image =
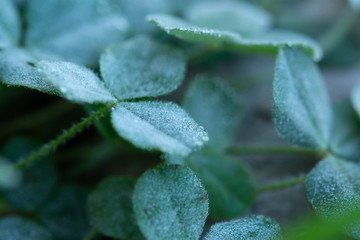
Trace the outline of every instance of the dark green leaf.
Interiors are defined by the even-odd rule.
[[[41,59],[54,60],[62,60],[74,62],[83,65],[97,65],[98,57],[108,45],[123,40],[128,29],[128,25],[126,21],[119,13],[115,12],[105,4],[101,4],[99,0],[67,0],[57,1],[31,0],[28,5],[27,17],[28,29],[26,39],[26,47],[29,49]]]
[[[21,86],[29,88],[38,90],[47,93],[60,95],[56,88],[51,85],[44,79],[42,77],[34,66],[34,64],[37,60],[31,56],[25,50],[19,49],[13,48],[15,49],[8,49],[0,52],[0,81],[7,85],[16,86]]]
[[[165,45],[158,43],[151,39],[146,37],[137,37],[117,46],[109,49],[102,55],[100,63],[102,77],[112,93],[119,99],[128,99],[152,96],[153,97],[169,93],[176,89],[182,81],[185,73],[185,60],[182,52]]]
[[[314,210],[323,220],[330,222],[334,222],[345,217],[350,215],[360,205],[360,178],[359,174],[360,170],[360,166],[354,163],[330,156],[321,161],[309,174],[306,181],[306,189],[307,197]],[[360,217],[356,221],[347,225],[344,230],[348,234],[356,239],[360,239]]]
[[[22,176],[21,184],[15,188],[5,190],[1,190],[1,195],[7,202],[10,205],[14,208],[21,211],[34,211],[45,203],[49,198],[55,186],[57,180],[55,167],[51,159],[46,158],[21,170],[17,170]],[[38,146],[29,140],[21,138],[13,138],[5,145],[1,152],[3,156],[5,156],[14,163],[22,156],[22,154],[30,152],[37,148]]]
[[[107,236],[124,239],[142,239],[141,234],[136,224],[131,200],[135,182],[132,180],[120,177],[109,177],[100,183],[96,190],[91,194],[89,195],[87,203],[87,210],[91,225],[100,232]]]
[[[38,224],[30,220],[15,216],[9,216],[4,218],[0,219],[0,239],[3,240],[51,240],[53,239],[51,235],[48,231]]]
[[[215,45],[237,51],[242,51],[267,54],[277,54],[281,47],[289,46],[302,48],[312,56],[316,61],[322,58],[322,50],[318,43],[307,37],[296,33],[285,31],[274,31],[247,36],[243,36],[236,32],[206,28],[198,26],[172,16],[164,14],[154,14],[147,17],[149,21],[154,23],[168,34],[175,36],[186,41],[202,43],[211,45]]]
[[[39,72],[43,77],[47,81],[61,92],[64,97],[71,101],[82,103],[107,102],[115,102],[116,100],[105,86],[103,82],[91,70],[81,66],[68,62],[41,61],[35,65]]]
[[[302,49],[296,48],[284,48],[280,50],[277,60],[275,70],[275,75],[273,85],[274,109],[274,117],[276,126],[281,135],[290,142],[294,144],[306,147],[324,150],[328,148],[332,117],[330,101],[320,73],[315,64]]]
[[[189,89],[184,100],[183,105],[192,117],[207,130],[210,138],[209,145],[214,149],[221,151],[225,150],[229,146],[236,131],[236,129],[240,116],[241,106],[238,98],[235,92],[222,82],[222,80],[209,77],[198,77],[192,84]]]
[[[20,35],[20,23],[18,14],[14,4],[13,1],[9,0],[0,0],[0,49],[8,47],[17,45]]]
[[[259,215],[251,217],[233,220],[228,222],[218,223],[212,226],[210,230],[206,236],[205,236],[204,240],[246,240],[277,240],[281,239],[281,232],[280,227],[275,221],[268,217]]]
[[[207,194],[200,182],[189,168],[183,166],[173,165],[168,165],[156,170],[147,171],[138,181],[135,187],[133,198],[134,209],[136,218],[141,230],[148,240],[154,240],[185,239],[192,240],[198,240],[202,231],[208,212],[208,201]]]
[[[68,186],[66,187],[62,187],[52,199],[43,208],[39,214],[39,218],[43,225],[47,227],[52,233],[57,240],[77,240],[82,239],[90,229],[86,216],[85,208],[86,202],[86,198],[88,193],[87,189],[82,188],[80,187]]]
[[[7,190],[16,188],[21,184],[22,178],[21,173],[17,170],[15,169],[14,164],[13,164],[8,160],[2,157],[0,157],[0,191],[7,191]]]
[[[360,122],[356,113],[348,100],[337,105],[334,110],[334,117],[332,130],[331,137],[331,149],[334,154],[341,156],[346,159],[356,162],[359,162],[360,154]]]
[[[209,194],[210,210],[210,214],[214,217],[220,219],[229,219],[238,217],[245,213],[255,200],[256,192],[254,183],[247,169],[239,160],[208,150],[209,151],[202,151],[191,154],[186,163],[195,173],[200,179]]]
[[[194,150],[196,150],[203,146],[208,140],[207,134],[203,127],[197,124],[185,111],[175,104],[167,102],[145,101],[141,102],[123,102],[118,104],[112,114],[112,123],[118,134],[137,146],[144,149],[156,149],[166,153],[182,156],[187,156]]]
[[[214,29],[234,31],[244,34],[250,34],[262,32],[269,29],[269,28],[272,23],[272,16],[264,10],[252,4],[242,1],[220,1],[209,4],[208,2],[202,2],[196,3],[189,7],[185,13],[186,16],[191,22],[200,26]]]

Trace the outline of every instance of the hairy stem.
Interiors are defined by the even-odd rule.
[[[100,117],[109,111],[110,111],[111,107],[112,106],[107,106],[105,107],[100,109],[88,117],[84,119],[70,128],[66,130],[60,135],[56,138],[45,144],[39,149],[28,156],[20,160],[15,166],[17,169],[21,169],[34,162],[45,156],[69,139],[71,138],[79,132],[80,132],[86,127],[93,123],[96,119]]]
[[[233,154],[240,154],[244,155],[261,154],[282,155],[298,155],[317,156],[321,156],[322,152],[317,151],[319,150],[314,150],[302,148],[287,146],[278,146],[274,145],[272,146],[234,146],[227,149],[228,153]]]
[[[278,190],[293,186],[300,184],[304,182],[306,178],[306,176],[302,176],[292,179],[281,181],[258,187],[257,191],[258,193],[262,193],[271,191]]]
[[[359,16],[359,14],[355,11],[349,7],[343,14],[339,20],[323,35],[319,41],[323,49],[324,55],[332,51],[346,36],[350,30],[354,25]]]

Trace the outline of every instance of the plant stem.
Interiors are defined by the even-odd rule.
[[[325,55],[333,50],[346,36],[351,28],[352,28],[359,16],[359,15],[356,11],[349,7],[343,14],[339,20],[323,35],[319,41],[323,49],[324,55]]]
[[[265,185],[258,187],[257,192],[260,193],[282,189],[293,186],[297,185],[304,182],[306,180],[306,176],[301,176],[296,178],[288,180],[277,182],[271,184]]]
[[[98,233],[95,229],[91,229],[88,234],[84,237],[84,240],[93,240],[97,237]]]
[[[76,134],[81,131],[86,127],[91,124],[97,119],[106,113],[110,110],[112,106],[107,106],[105,107],[100,109],[88,117],[73,126],[67,130],[64,131],[61,135],[56,138],[45,144],[39,149],[28,156],[20,160],[15,166],[15,168],[20,169],[21,169],[43,157],[48,154],[66,141],[71,138]]]
[[[273,145],[275,146],[234,146],[227,149],[228,153],[233,154],[251,155],[254,154],[263,154],[288,155],[292,154],[299,155],[316,156],[320,156],[323,154],[322,153],[316,150],[307,149],[288,146],[277,146]]]

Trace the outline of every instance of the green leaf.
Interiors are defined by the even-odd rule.
[[[3,240],[51,240],[53,239],[50,233],[40,225],[33,221],[16,216],[10,216],[0,219],[0,239]]]
[[[207,151],[201,151],[191,154],[186,163],[195,173],[200,179],[209,194],[210,210],[210,214],[217,219],[229,219],[238,217],[245,213],[252,204],[254,203],[256,194],[255,186],[249,172],[243,164],[238,160],[209,150]]]
[[[38,90],[47,93],[60,95],[56,88],[51,85],[44,79],[42,77],[34,66],[34,62],[38,61],[27,52],[21,49],[13,49],[7,49],[0,52],[0,81],[7,85],[14,86],[21,86],[29,88]]]
[[[112,114],[112,123],[117,133],[138,147],[149,150],[156,149],[166,153],[182,156],[187,156],[194,150],[196,150],[203,146],[208,139],[206,131],[191,118],[185,111],[175,104],[167,102],[145,101],[141,102],[123,102],[118,104]]]
[[[10,0],[0,0],[0,49],[8,47],[17,45],[18,42],[20,37],[20,23],[18,14],[14,3]]]
[[[302,48],[316,60],[320,60],[322,56],[322,50],[319,44],[313,40],[303,35],[287,31],[274,31],[251,35],[252,36],[243,36],[237,32],[213,29],[201,27],[169,15],[163,14],[152,14],[147,17],[148,21],[155,23],[159,27],[167,33],[174,36],[187,41],[201,43],[229,49],[236,51],[241,51],[266,54],[277,54],[280,48],[287,46],[298,47]]]
[[[214,29],[234,31],[244,34],[250,34],[262,32],[269,29],[272,23],[272,16],[264,10],[252,4],[242,1],[234,2],[228,1],[226,2],[214,2],[210,4],[207,2],[202,2],[196,3],[190,6],[185,13],[186,18],[191,22],[200,26]]]
[[[352,105],[354,108],[358,116],[360,117],[360,83],[358,83],[352,91],[351,94],[351,101]]]
[[[8,160],[2,157],[0,157],[0,191],[4,191],[18,187],[21,183],[22,179],[22,177],[19,171],[15,169],[14,164],[13,164]]]
[[[298,48],[284,48],[280,50],[275,67],[275,75],[273,85],[274,109],[274,118],[276,126],[281,135],[287,140],[292,143],[301,146],[324,150],[328,147],[330,139],[329,138],[331,126],[332,116],[330,101],[320,73],[318,69],[311,59],[306,55],[304,51]]]
[[[135,222],[135,217],[133,212],[131,199],[135,182],[132,180],[120,177],[109,177],[101,182],[95,191],[89,195],[87,203],[87,211],[91,225],[100,232],[107,236],[124,239],[142,239],[141,234]]]
[[[214,149],[221,151],[225,150],[230,144],[236,132],[237,125],[240,118],[240,113],[241,109],[240,102],[235,92],[231,89],[220,79],[203,76],[197,77],[188,90],[183,103],[184,108],[186,109],[193,118],[207,130],[210,138],[209,142],[209,146]]]
[[[357,11],[360,11],[360,1],[358,0],[348,0],[352,8]]]
[[[84,188],[80,187],[72,186],[66,186],[61,188],[47,204],[43,208],[39,214],[38,217],[44,226],[45,226],[50,230],[57,240],[77,240],[81,239],[90,231],[90,227],[86,218],[85,206],[86,202],[86,198],[88,194],[88,190]]]
[[[324,220],[329,222],[333,222],[350,215],[359,206],[360,200],[360,178],[359,176],[360,166],[354,163],[345,161],[341,159],[330,156],[321,161],[309,174],[306,181],[306,191],[308,200],[317,214]],[[344,230],[347,234],[356,239],[360,239],[360,217],[356,221],[347,225]]]
[[[168,165],[155,170],[150,170],[144,173],[135,186],[133,201],[135,214],[139,227],[148,240],[154,240],[185,239],[192,240],[198,240],[202,231],[208,212],[208,203],[207,194],[200,182],[189,168],[177,165]]]
[[[260,215],[254,216],[240,219],[236,219],[228,222],[217,223],[211,227],[208,233],[205,237],[204,240],[242,240],[277,240],[281,239],[281,233],[280,226],[273,220],[271,218]]]
[[[28,5],[26,18],[28,25],[26,40],[26,47],[29,49],[41,59],[52,60],[62,60],[74,62],[83,65],[97,65],[99,56],[109,44],[116,43],[124,39],[128,30],[128,24],[124,18],[118,13],[111,10],[106,4],[102,4],[97,0],[69,0],[57,1],[31,0]]]
[[[359,162],[360,152],[360,122],[356,113],[348,100],[337,105],[334,110],[334,117],[332,130],[331,137],[331,149],[334,154],[355,162]]]
[[[57,180],[55,167],[51,159],[46,158],[22,170],[17,170],[16,173],[21,174],[22,178],[21,184],[14,188],[8,189],[4,189],[0,191],[3,198],[6,200],[9,205],[18,210],[27,212],[35,210],[42,206],[49,198],[55,187]],[[5,156],[13,162],[11,163],[16,163],[19,158],[25,153],[30,152],[37,148],[38,146],[29,140],[21,138],[13,138],[5,144],[1,152],[3,156]]]
[[[181,83],[184,77],[185,71],[185,60],[182,52],[171,47],[158,43],[147,37],[138,37],[130,40],[115,47],[110,48],[102,55],[100,63],[102,77],[112,93],[119,99],[128,99],[153,96],[153,97],[169,93],[176,89]]]
[[[90,69],[68,62],[40,61],[36,66],[40,74],[52,85],[57,88],[59,92],[61,92],[64,97],[71,101],[82,103],[109,102],[115,102],[116,100],[111,94],[104,84],[95,73],[93,73]]]

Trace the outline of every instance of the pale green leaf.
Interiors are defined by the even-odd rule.
[[[273,220],[271,218],[260,215],[254,216],[240,219],[236,219],[228,222],[217,223],[211,227],[208,233],[205,237],[204,240],[253,240],[278,240],[282,238],[281,233],[280,226]]]
[[[360,11],[360,1],[358,0],[348,0],[352,8],[357,11]]]
[[[207,2],[202,2],[196,3],[190,6],[185,13],[186,18],[193,23],[203,27],[211,28],[215,29],[235,31],[244,34],[250,34],[262,32],[269,29],[272,23],[272,16],[264,10],[256,6],[244,1],[223,1],[221,2],[214,2],[210,4]]]
[[[50,158],[45,158],[21,170],[16,170],[18,174],[21,174],[22,178],[21,184],[14,188],[0,190],[2,196],[10,206],[20,211],[27,212],[36,210],[44,204],[49,198],[53,191],[57,181],[55,166]],[[26,139],[20,138],[13,138],[6,143],[1,151],[1,154],[11,160],[14,165],[21,156],[22,158],[24,153],[29,153],[38,147],[38,145]]]
[[[102,55],[100,63],[102,77],[112,93],[119,99],[128,99],[152,96],[153,97],[169,93],[176,89],[181,83],[184,77],[185,71],[185,59],[181,51],[157,42],[147,37],[141,37],[134,38],[115,47],[110,48]]]
[[[60,189],[43,207],[39,213],[38,217],[43,225],[53,234],[56,240],[76,240],[83,239],[90,229],[86,215],[85,210],[86,198],[88,194],[88,190],[84,188],[75,186],[65,186]]]
[[[247,168],[237,159],[234,159],[228,156],[217,153],[213,151],[208,150],[206,151],[201,151],[191,154],[187,160],[186,158],[186,163],[195,173],[200,179],[209,194],[210,214],[214,217],[220,219],[229,219],[238,217],[245,213],[255,200],[256,192],[254,183]]]
[[[208,212],[208,201],[207,194],[200,182],[189,168],[183,166],[173,165],[168,165],[159,169],[147,171],[136,183],[133,198],[134,209],[137,222],[141,230],[148,240],[162,240],[177,239],[198,240],[202,231]]]
[[[274,109],[274,118],[276,126],[281,135],[290,142],[294,144],[306,147],[325,150],[329,146],[332,115],[331,106],[327,91],[318,68],[302,49],[296,48],[284,48],[280,50],[275,67],[275,73],[273,85]]]
[[[0,157],[0,191],[4,191],[18,187],[21,183],[22,179],[21,173],[17,170],[15,169],[14,164],[13,164],[8,160],[2,157]]]
[[[124,18],[118,12],[114,12],[100,1],[96,0],[67,0],[57,1],[31,0],[28,5],[28,9],[26,17],[28,25],[26,40],[26,47],[29,49],[41,59],[52,60],[62,60],[74,62],[83,65],[97,65],[98,57],[109,44],[116,43],[123,40],[128,30],[128,24]]]
[[[351,101],[352,105],[354,108],[358,116],[360,117],[360,83],[358,83],[352,91],[351,94]]]
[[[241,108],[239,99],[234,91],[227,86],[221,79],[211,78],[212,77],[200,76],[202,77],[197,77],[188,90],[183,103],[184,108],[186,109],[193,118],[207,130],[210,138],[209,142],[209,146],[220,151],[225,150],[230,144],[236,132],[237,125],[240,118],[240,114]]]
[[[359,162],[360,158],[360,122],[356,113],[348,100],[335,106],[334,111],[334,117],[332,130],[331,135],[331,149],[334,154],[341,156],[346,159],[356,162]]]
[[[75,102],[83,103],[106,102],[112,102],[116,101],[104,84],[95,73],[85,67],[81,66],[68,62],[40,61],[36,66],[39,72],[43,77],[47,81],[61,92],[63,97]]]
[[[20,35],[20,23],[18,14],[14,3],[10,0],[0,0],[0,49],[8,47],[17,45]]]
[[[207,134],[203,127],[197,124],[185,111],[175,104],[167,102],[145,101],[140,102],[123,102],[117,105],[112,113],[112,123],[117,133],[138,147],[150,150],[154,148],[163,152],[180,156],[187,156],[194,150],[196,150],[203,146],[208,140]]]
[[[124,239],[142,239],[141,234],[135,222],[135,217],[133,211],[132,203],[131,199],[135,182],[133,180],[120,177],[109,177],[101,182],[94,192],[89,195],[87,203],[87,210],[90,222],[91,225],[100,232],[107,236]]]
[[[360,178],[359,174],[360,170],[360,166],[354,163],[330,156],[321,161],[309,174],[306,181],[306,191],[308,200],[317,214],[324,220],[330,222],[335,222],[338,220],[350,215],[360,204]],[[358,219],[345,227],[345,232],[356,239],[360,239],[360,217]]]
[[[152,14],[147,17],[148,21],[155,23],[159,27],[167,33],[174,36],[187,41],[213,45],[236,51],[242,51],[267,54],[277,54],[280,48],[285,46],[300,47],[304,49],[308,53],[316,60],[322,59],[322,50],[319,44],[310,38],[300,34],[287,31],[273,31],[256,34],[250,36],[244,36],[236,32],[201,27],[172,16],[164,14]]]
[[[0,52],[0,81],[6,85],[13,86],[21,86],[29,88],[38,90],[47,93],[60,95],[56,88],[54,87],[44,79],[42,77],[34,66],[34,64],[37,60],[33,57],[29,55],[29,53],[21,49],[7,49]]]
[[[31,220],[25,219],[21,217],[15,216],[10,216],[0,219],[0,239],[3,240],[52,240],[53,238],[49,232],[45,228],[41,226],[37,223]]]

